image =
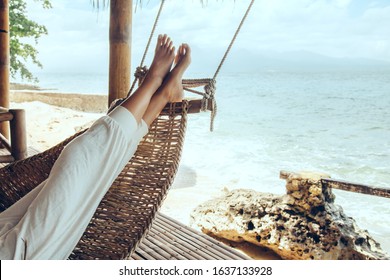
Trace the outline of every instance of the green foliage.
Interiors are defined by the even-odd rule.
[[[48,34],[46,27],[35,22],[27,18],[27,9],[25,0],[10,0],[9,3],[10,37],[10,68],[11,76],[15,77],[18,73],[22,79],[32,82],[38,82],[37,78],[28,70],[25,64],[29,59],[36,65],[42,68],[42,65],[37,58],[38,54],[37,49],[32,44],[27,42],[26,38],[31,38],[37,44],[40,37]],[[43,8],[47,9],[52,7],[49,0],[35,0],[36,2],[40,2]]]

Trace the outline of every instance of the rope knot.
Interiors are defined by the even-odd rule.
[[[212,79],[213,80],[210,80],[208,84],[204,86],[205,94],[204,93],[204,98],[209,99],[213,99],[216,89],[216,80]]]
[[[138,66],[135,71],[134,75],[136,79],[139,79],[139,81],[142,81],[145,77],[148,71],[148,67],[146,66]]]
[[[211,79],[208,84],[204,86],[204,93],[202,101],[202,106],[201,111],[206,111],[209,107],[209,100],[211,103],[211,109],[210,107],[211,112],[210,127],[210,131],[213,131],[214,125],[214,121],[217,111],[217,106],[216,101],[214,96],[216,91],[216,81],[215,79]]]

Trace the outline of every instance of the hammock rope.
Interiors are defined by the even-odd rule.
[[[135,154],[122,171],[103,198],[83,235],[71,254],[70,259],[125,259],[129,258],[147,233],[175,177],[181,157],[187,124],[187,116],[189,108],[189,99],[181,102],[169,103],[151,125],[148,133],[140,143]],[[42,182],[47,179],[54,163],[64,147],[75,138],[82,134],[84,130],[48,150],[36,155],[10,164],[0,169],[0,212],[5,210]],[[182,81],[186,89],[190,89],[204,97],[203,110],[209,109],[210,100],[216,110],[215,98],[215,79],[194,79]],[[143,60],[137,72],[136,80],[141,80],[148,70],[142,66]],[[204,92],[193,90],[193,88],[204,86]]]
[[[157,27],[160,16],[165,2],[165,0],[161,0],[161,3],[155,20],[152,29],[143,55],[139,66],[136,69],[134,76],[135,76],[135,80],[134,80],[130,89],[127,96],[130,96],[133,91],[134,88],[137,81],[142,81],[142,80],[145,76],[148,70],[147,66],[143,66],[144,62],[150,46],[151,42],[152,39],[155,32],[156,27]]]
[[[226,58],[230,51],[240,31],[242,26],[246,19],[253,5],[255,0],[251,0],[251,1],[237,29],[221,61],[213,77],[213,80],[216,80],[217,75],[219,74],[220,70],[224,63],[226,59]]]
[[[202,102],[201,111],[205,111],[210,110],[211,114],[210,119],[210,131],[213,131],[214,127],[214,122],[217,112],[217,105],[215,97],[216,89],[216,79],[232,47],[235,42],[238,35],[253,5],[255,0],[251,0],[251,1],[238,27],[235,32],[233,37],[218,66],[214,74],[213,78],[199,79],[183,79],[183,89],[189,92],[197,94],[202,96]],[[162,0],[155,20],[143,55],[140,64],[136,69],[134,76],[135,78],[129,91],[127,97],[131,95],[134,89],[136,82],[141,83],[148,71],[148,67],[143,65],[150,46],[153,35],[158,24],[165,1],[166,0]],[[203,86],[203,91],[192,89]]]

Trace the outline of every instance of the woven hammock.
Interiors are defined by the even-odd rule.
[[[221,62],[212,78],[204,79],[191,79],[183,80],[183,89],[201,95],[203,99],[187,100],[176,103],[169,103],[149,128],[149,132],[140,143],[136,152],[116,179],[102,200],[84,233],[69,258],[74,259],[129,259],[150,228],[153,220],[164,199],[177,171],[183,145],[187,121],[187,114],[207,110],[211,111],[210,131],[213,129],[213,122],[216,112],[216,103],[214,98],[216,78],[254,1],[252,0]],[[47,178],[54,163],[65,146],[73,139],[84,132],[80,132],[48,150],[29,158],[12,163],[0,169],[0,212],[5,210],[37,186]],[[131,95],[136,83],[141,81],[148,71],[143,63],[165,0],[162,0],[161,5],[141,62],[135,74],[135,79],[127,96]],[[203,87],[203,90],[195,90],[199,87]],[[117,105],[123,100],[116,100]]]
[[[154,218],[164,199],[177,171],[183,145],[187,121],[188,101],[176,103],[171,103],[166,106],[160,115],[151,125],[148,133],[140,143],[135,154],[116,179],[107,193],[102,200],[82,237],[70,256],[70,259],[128,259],[147,232],[151,225]],[[0,169],[0,211],[4,211],[47,178],[54,163],[67,143],[82,133],[80,132],[46,151],[23,160],[8,165]]]

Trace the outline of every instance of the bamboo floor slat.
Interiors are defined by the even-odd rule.
[[[248,260],[250,258],[236,250],[214,239],[203,233],[197,231],[161,213],[157,213],[156,217],[150,230],[136,250],[130,259],[137,260],[223,260]]]

